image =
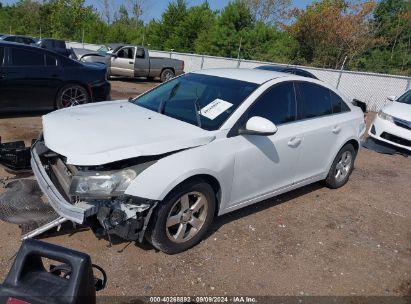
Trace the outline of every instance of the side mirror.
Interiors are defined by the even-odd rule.
[[[117,58],[119,56],[115,53],[108,53],[106,54],[113,58]]]
[[[391,101],[395,101],[397,98],[397,96],[388,96],[387,99]]]
[[[273,123],[267,119],[258,116],[254,116],[247,121],[245,129],[243,128],[239,129],[239,134],[248,135],[260,135],[265,136],[274,135],[277,131],[278,130],[274,123]]]

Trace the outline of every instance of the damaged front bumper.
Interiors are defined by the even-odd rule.
[[[70,203],[53,182],[41,160],[41,156],[49,150],[47,148],[42,141],[38,141],[32,146],[31,153],[31,166],[40,188],[47,197],[50,205],[60,216],[75,223],[86,225],[97,222],[101,225],[100,229],[92,229],[98,233],[102,228],[104,233],[115,234],[127,240],[137,240],[142,241],[153,211],[158,202],[145,199],[128,196],[113,198],[107,198],[107,200],[99,200],[85,201],[79,200]]]

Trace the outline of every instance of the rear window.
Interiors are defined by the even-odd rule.
[[[57,66],[57,60],[54,56],[46,55],[46,65],[49,66]]]
[[[346,112],[350,110],[349,108],[340,96],[339,96],[330,90],[329,90],[331,97],[331,102],[332,106],[333,114],[344,112]]]
[[[332,114],[333,112],[331,104],[331,100],[330,91],[322,86],[310,83],[303,82],[299,82],[298,85],[299,89],[302,99],[302,114],[303,118],[312,118]]]
[[[12,65],[15,66],[22,66],[29,67],[44,66],[45,64],[44,58],[44,54],[40,53],[40,52],[17,48],[12,48]]]

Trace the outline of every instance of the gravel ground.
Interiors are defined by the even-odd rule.
[[[125,295],[129,296],[166,295],[339,295],[386,296],[411,295],[411,159],[399,155],[389,156],[362,149],[358,156],[355,169],[348,184],[341,189],[330,190],[317,183],[218,218],[207,238],[196,247],[181,254],[170,256],[155,250],[147,244],[139,245],[117,240],[110,249],[106,240],[98,240],[89,229],[73,231],[69,225],[59,233],[51,233],[41,239],[91,254],[93,262],[104,267],[108,274],[108,286],[100,295]],[[22,117],[3,117],[0,121],[0,131],[3,141],[24,139],[28,142],[40,132],[40,115]],[[4,278],[20,245],[20,228],[0,221],[0,282]],[[113,82],[113,99],[138,95],[154,85],[141,81],[117,80]],[[0,176],[11,176],[0,168]]]

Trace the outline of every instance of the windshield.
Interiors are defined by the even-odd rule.
[[[200,127],[206,130],[217,130],[237,108],[258,86],[258,84],[231,79],[199,74],[192,74],[190,73],[177,78],[163,84],[143,95],[136,98],[132,102],[143,107]]]
[[[396,100],[398,102],[407,104],[411,105],[411,90],[408,91],[401,96]]]

